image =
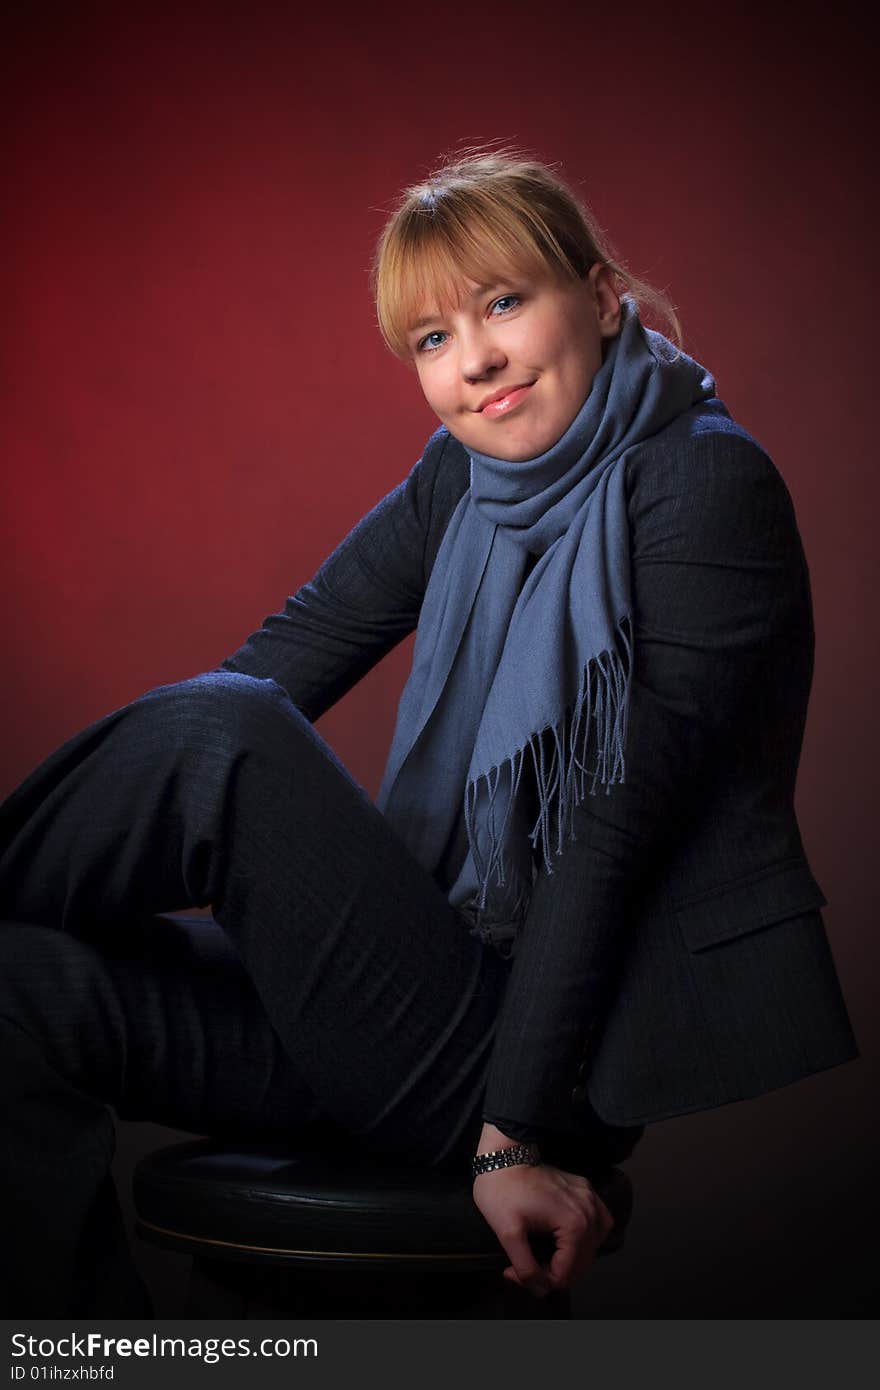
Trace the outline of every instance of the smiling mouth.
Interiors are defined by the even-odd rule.
[[[523,402],[534,383],[526,383],[515,387],[487,401],[478,409],[478,413],[491,418],[497,418],[508,414]]]

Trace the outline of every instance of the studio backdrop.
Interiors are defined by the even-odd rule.
[[[40,759],[80,727],[150,688],[215,667],[305,580],[353,523],[410,470],[435,424],[411,374],[382,347],[367,284],[374,242],[400,187],[423,176],[443,154],[491,141],[519,146],[558,166],[593,209],[620,257],[677,303],[688,352],[710,368],[732,413],[769,451],[791,488],[812,574],[818,658],[797,800],[807,853],[827,897],[826,924],[864,1058],[773,1098],[655,1127],[634,1161],[638,1205],[629,1250],[594,1282],[583,1307],[617,1316],[850,1315],[858,1307],[864,1215],[876,1150],[870,1082],[876,1063],[873,812],[878,698],[875,623],[878,475],[868,423],[875,389],[874,225],[869,175],[875,144],[866,47],[846,10],[828,27],[818,5],[760,18],[683,6],[507,6],[498,14],[456,4],[330,10],[277,4],[117,6],[77,3],[54,10],[23,6],[6,26],[6,206],[1,229],[5,646],[1,794],[6,795]],[[411,648],[408,641],[321,721],[320,729],[369,791],[376,792]]]

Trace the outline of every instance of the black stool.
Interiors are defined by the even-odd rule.
[[[541,1299],[508,1283],[501,1275],[509,1261],[472,1199],[472,1180],[423,1168],[397,1167],[357,1154],[332,1155],[304,1147],[198,1140],[167,1147],[143,1158],[135,1169],[133,1188],[138,1233],[149,1242],[193,1256],[186,1316],[255,1318],[300,1315],[322,1318],[571,1318],[569,1294],[555,1292]],[[613,1167],[593,1182],[617,1223],[601,1251],[604,1256],[620,1248],[632,1204],[632,1186],[622,1170]],[[533,1243],[539,1260],[547,1253]]]

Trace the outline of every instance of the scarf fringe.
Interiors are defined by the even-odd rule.
[[[613,785],[625,782],[625,750],[632,654],[631,618],[627,614],[617,625],[621,651],[604,650],[586,664],[577,700],[556,723],[536,732],[502,764],[466,784],[464,814],[469,844],[480,887],[474,907],[481,913],[485,908],[491,880],[500,888],[508,887],[510,868],[505,850],[505,836],[527,757],[531,758],[538,796],[539,814],[528,836],[533,848],[539,848],[547,874],[552,874],[552,856],[561,854],[567,830],[569,841],[575,841],[574,812],[587,795],[595,795],[597,785],[603,785],[607,795]],[[477,811],[481,786],[485,788],[482,837],[489,840],[484,855],[477,845]],[[530,893],[519,885],[512,915],[524,914]],[[498,811],[499,791],[510,782],[502,813]],[[587,762],[591,753],[595,760],[591,768]]]

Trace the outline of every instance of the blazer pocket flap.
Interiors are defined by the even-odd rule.
[[[804,860],[775,866],[759,875],[727,884],[696,901],[677,907],[675,911],[684,940],[691,951],[699,951],[791,917],[823,907],[828,902]]]

